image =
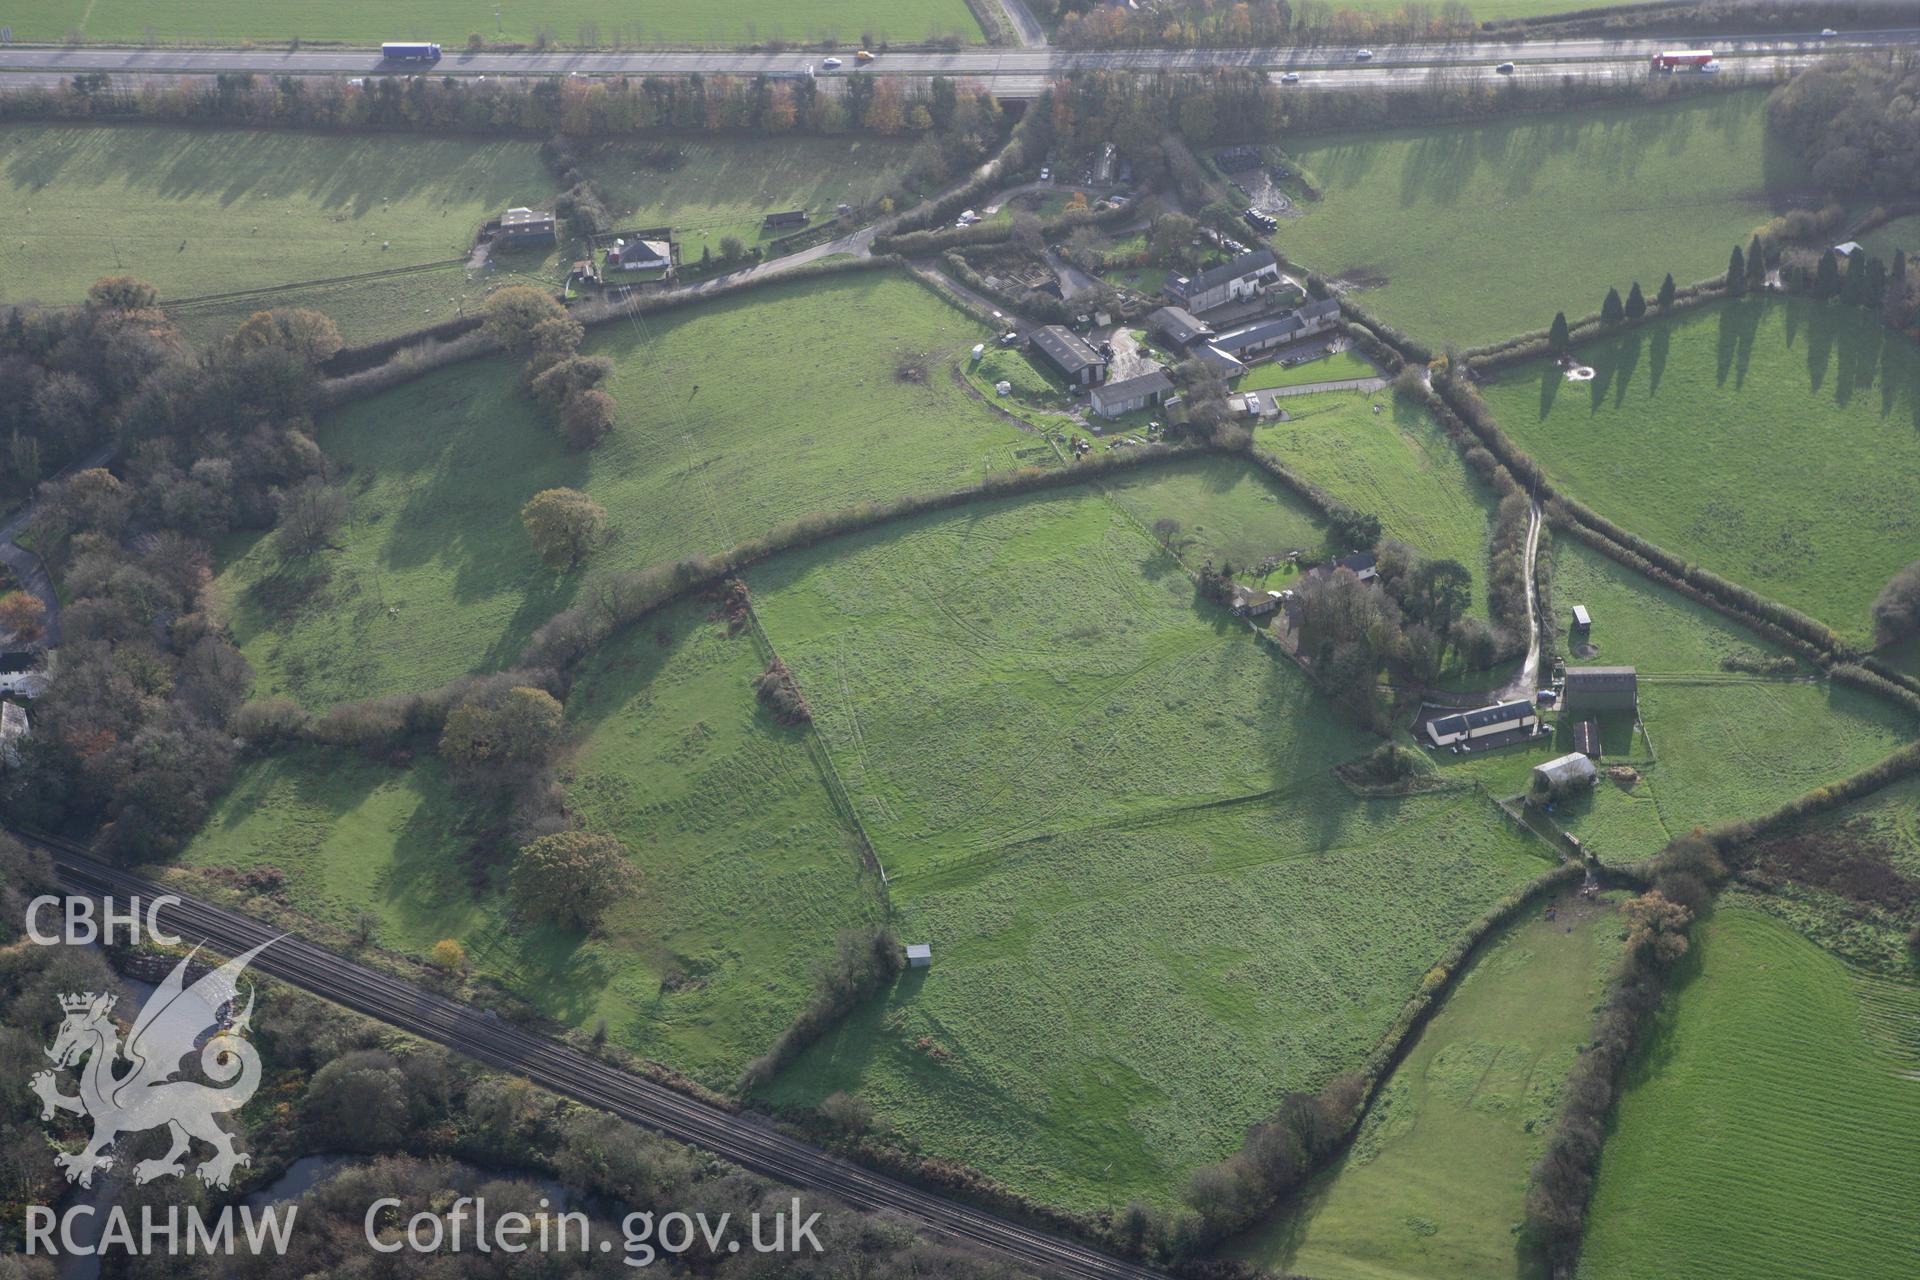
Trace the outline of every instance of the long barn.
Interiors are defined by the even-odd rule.
[[[1516,731],[1533,731],[1540,725],[1537,710],[1532,700],[1521,700],[1481,708],[1434,719],[1427,724],[1427,733],[1434,746],[1442,747],[1485,739]]]

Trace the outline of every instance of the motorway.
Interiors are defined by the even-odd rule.
[[[1164,1280],[1160,1273],[870,1171],[785,1135],[760,1116],[734,1113],[692,1098],[387,974],[370,969],[297,937],[283,936],[256,959],[253,967],[323,998],[655,1131],[712,1152],[788,1185],[824,1193],[856,1208],[897,1212],[932,1232],[988,1248],[1039,1271],[1089,1280]],[[232,956],[277,936],[272,928],[245,916],[178,894],[182,904],[161,911],[162,928]],[[134,876],[64,845],[19,836],[52,856],[61,884],[74,896],[147,899],[177,891]]]
[[[1357,47],[1313,45],[1252,49],[1088,51],[1046,47],[1014,49],[982,47],[948,52],[892,52],[862,69],[852,62],[834,75],[941,75],[995,82],[1008,77],[1040,82],[1076,70],[1125,70],[1145,73],[1195,71],[1240,67],[1275,72],[1374,72],[1445,67],[1489,67],[1503,61],[1560,68],[1585,64],[1646,67],[1654,53],[1688,44],[1686,37],[1660,39],[1508,41],[1389,44],[1374,45],[1370,61],[1359,63]],[[0,46],[0,72],[72,74],[86,70],[133,76],[233,73],[321,75],[431,74],[518,77],[592,75],[804,73],[821,55],[805,52],[658,51],[474,53],[451,47],[437,64],[385,64],[376,51]],[[1920,28],[1850,32],[1825,40],[1815,32],[1781,36],[1720,36],[1700,39],[1726,59],[1809,57],[1822,53],[1920,46]]]
[[[1615,79],[1650,75],[1645,60],[1636,56],[1628,60],[1518,61],[1512,74],[1499,74],[1494,61],[1451,61],[1425,65],[1350,64],[1293,72],[1299,78],[1287,87],[1292,91],[1345,91],[1420,87],[1438,75],[1459,82],[1471,81],[1541,83],[1572,77]],[[1806,67],[1831,50],[1825,48],[1803,53],[1766,53],[1743,57],[1726,64],[1730,75],[1743,79],[1766,79]],[[1029,101],[1040,96],[1057,78],[1055,73],[1004,72],[969,77],[987,85],[1002,101]],[[185,77],[216,73],[175,68],[163,70],[143,66],[109,71],[111,85],[120,90],[167,86]],[[32,88],[53,89],[67,82],[77,70],[25,70],[0,67],[0,92],[17,92]],[[338,72],[305,70],[274,73],[316,79],[336,77]],[[1285,72],[1268,68],[1269,79],[1276,79]],[[821,84],[846,84],[822,77]],[[530,77],[549,73],[525,72]]]

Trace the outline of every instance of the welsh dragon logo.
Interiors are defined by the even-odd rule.
[[[226,1188],[235,1169],[251,1162],[214,1117],[240,1108],[255,1094],[262,1073],[258,1051],[245,1039],[254,1006],[251,987],[244,1010],[232,1015],[239,975],[270,942],[251,949],[187,987],[183,981],[192,955],[180,961],[139,1011],[123,1047],[111,1015],[116,997],[89,992],[60,997],[65,1017],[52,1046],[45,1051],[57,1069],[35,1073],[30,1086],[43,1102],[42,1120],[52,1119],[58,1110],[92,1118],[94,1131],[82,1150],[55,1157],[69,1181],[91,1187],[94,1172],[111,1170],[115,1158],[107,1153],[119,1136],[166,1126],[173,1144],[162,1158],[138,1161],[133,1171],[137,1183],[186,1173],[183,1160],[194,1138],[214,1147],[214,1155],[198,1164],[197,1175],[208,1185]],[[182,1059],[198,1047],[201,1070],[215,1085],[174,1078],[182,1069]],[[78,1070],[78,1096],[59,1093],[58,1070]]]

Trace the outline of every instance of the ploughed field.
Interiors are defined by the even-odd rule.
[[[1870,604],[1894,573],[1920,556],[1920,507],[1913,478],[1920,473],[1920,351],[1863,310],[1804,298],[1743,300],[1704,308],[1580,347],[1575,356],[1596,372],[1589,382],[1572,382],[1544,359],[1503,373],[1484,393],[1499,424],[1568,492],[1611,520],[1679,556],[1819,619],[1853,642],[1871,643]]]

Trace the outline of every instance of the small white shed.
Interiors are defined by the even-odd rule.
[[[930,944],[909,944],[906,948],[906,953],[909,966],[915,968],[926,968],[931,966],[931,949]]]

